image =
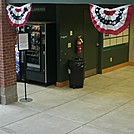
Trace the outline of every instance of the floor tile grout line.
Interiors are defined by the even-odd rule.
[[[94,119],[89,122],[85,123],[86,124],[90,123],[96,120],[97,119],[98,119],[116,110],[124,106],[133,101],[134,101],[134,99],[132,99],[128,101],[117,107],[109,111],[104,114],[103,114],[100,116]]]
[[[124,134],[126,133],[122,133],[118,131],[119,132],[115,132],[115,130],[111,131],[104,129],[91,126],[88,126],[84,124],[83,124],[79,126],[64,134],[69,134],[78,129],[85,126],[87,127],[91,127],[97,129],[97,130],[101,130],[106,132],[110,132],[112,134]],[[114,132],[113,133],[113,131],[114,131]]]
[[[114,111],[127,104],[133,101],[134,101],[134,99],[131,99],[131,100],[115,108],[100,116],[92,120],[81,125],[66,133],[67,134],[68,134],[80,128],[80,127],[87,126],[87,124],[88,124],[106,115]]]
[[[35,115],[42,113],[63,105],[72,102],[72,101],[77,100],[80,98],[84,97],[85,96],[89,94],[91,94],[96,92],[100,92],[104,90],[101,90],[101,91],[93,91],[94,92],[88,93],[88,94],[85,94],[78,97],[77,98],[74,98],[66,102],[64,102],[64,103],[54,106],[45,110],[43,110],[31,116],[28,116],[29,117],[23,118],[23,119],[17,121],[12,123],[15,123],[27,118],[29,118]],[[87,124],[99,118],[103,117],[104,115],[109,114],[111,112],[130,102],[133,101],[134,99],[133,99],[119,106],[119,107],[117,107],[115,109],[111,110],[110,111],[96,118],[97,118],[89,122],[87,122],[80,126],[82,126]],[[7,124],[8,125],[12,124],[11,122],[10,124]],[[38,92],[41,92],[41,91],[38,91]],[[32,107],[30,107],[32,109]],[[33,109],[34,111],[35,109]],[[2,128],[0,127],[0,128]],[[105,90],[105,89],[104,89]],[[43,91],[43,90],[42,91]],[[82,101],[82,100],[81,100]],[[3,127],[3,126],[2,126]]]
[[[108,114],[116,110],[117,109],[118,109],[123,106],[133,101],[134,101],[134,99],[132,99],[130,100],[125,103],[124,103],[121,105],[113,109],[102,115],[92,120],[81,125],[70,131],[65,134],[68,134],[72,132],[77,129],[78,129],[83,126],[85,126],[90,123]],[[120,133],[121,133],[121,132],[120,131]]]
[[[103,128],[101,127],[91,126],[87,125],[89,126],[85,125],[88,127],[90,127],[98,129],[104,131],[109,132],[113,134],[126,134],[126,133],[116,130]]]
[[[27,93],[27,95],[31,95],[42,92],[47,92],[45,93],[57,95],[56,93],[52,93],[46,90],[50,90],[46,88],[47,89],[41,89],[43,90],[33,92],[31,93]],[[22,95],[17,98],[20,98],[24,96],[25,95]],[[70,98],[72,97],[64,96]],[[60,96],[62,95],[57,94]]]
[[[0,129],[6,127],[10,125],[18,122],[26,119],[32,117],[41,113],[43,112],[39,112],[28,116],[15,121],[9,123],[2,126],[0,126]]]
[[[27,95],[32,95],[36,93],[39,93],[39,92],[45,91],[46,92],[49,93],[48,91],[45,90],[50,90],[48,88],[45,87],[46,88],[39,91],[36,91],[32,93],[27,93]],[[117,78],[112,78],[112,77],[109,77],[104,75],[104,77],[106,77],[106,78],[117,79]],[[114,84],[110,84],[105,87],[104,90],[108,87]],[[22,98],[24,95],[19,96],[19,98]],[[119,82],[116,82],[116,83],[119,83]],[[92,87],[92,88],[95,88],[95,87]],[[68,96],[65,96],[69,98]],[[52,94],[51,92],[50,94]],[[96,91],[95,92],[96,92]],[[91,92],[92,93],[92,92]],[[71,97],[70,98],[71,98]]]
[[[84,95],[82,95],[76,98],[74,98],[68,101],[58,105],[52,107],[47,109],[48,110],[43,110],[43,112],[48,111],[55,108],[63,105],[71,102],[77,100],[82,97],[88,95],[86,94]],[[92,93],[94,93],[93,91]]]
[[[87,126],[95,128],[100,130],[104,130],[108,132],[112,132],[113,133],[114,132],[115,134],[119,133],[117,134],[126,134],[126,133],[116,130],[109,128],[111,129],[107,128],[109,129],[102,127],[98,127],[87,125],[85,126]]]
[[[125,105],[126,104],[127,104],[132,101],[134,100],[134,99],[131,100],[123,104],[118,107],[117,107],[114,109],[106,113],[101,116],[100,116],[97,118],[91,121],[84,124],[82,125],[85,125],[89,123],[94,121],[95,120],[104,116],[117,109]],[[92,93],[88,93],[88,94],[83,95],[76,98],[72,99],[71,100],[64,103],[58,105],[50,108],[50,109],[45,110],[44,112],[47,111],[59,106],[63,105],[70,102],[74,100],[76,100],[86,95],[87,95]],[[33,94],[39,92],[45,91],[47,89],[44,90],[43,88],[43,90],[32,93],[30,94]],[[38,112],[41,113],[44,111],[40,111],[42,112]],[[91,92],[93,93],[97,92],[95,91],[96,92]],[[113,78],[112,77],[112,79],[113,79]],[[117,83],[118,83],[118,82],[117,81]],[[112,84],[111,83],[111,85],[112,85]],[[104,90],[105,90],[105,89],[104,88]],[[37,113],[37,114],[38,114],[39,113]]]
[[[44,89],[30,93],[28,93],[28,88],[27,90],[27,95],[30,95],[41,92],[47,90],[45,89]],[[23,95],[22,95],[17,98],[21,98],[25,96]],[[18,89],[17,88],[17,90],[18,90]]]
[[[63,105],[71,102],[75,100],[77,100],[82,97],[88,95],[86,94],[84,95],[82,95],[76,98],[74,98],[68,101],[58,105],[52,107],[45,110],[39,111],[35,111],[38,112],[34,114],[26,117],[22,119],[12,122],[3,126],[0,126],[0,128],[2,128],[10,125],[18,122],[23,120],[34,116],[39,114],[50,110]],[[35,109],[30,106],[29,108],[33,110],[37,110]],[[89,94],[94,93],[99,91],[94,91],[90,93],[87,94]],[[39,90],[39,92],[40,92],[40,91]]]
[[[80,97],[76,98],[75,98],[63,103],[52,107],[45,110],[39,111],[36,113],[32,115],[30,115],[24,118],[10,123],[5,125],[1,126],[0,127],[1,128],[5,127],[18,122],[23,120],[34,116],[39,114],[50,110],[63,105],[78,99]],[[29,108],[33,110],[36,110],[34,109],[30,106]],[[81,95],[84,96],[86,95]]]
[[[1,131],[7,134],[14,134],[11,132],[9,132],[5,130],[2,128],[1,130],[0,128]]]

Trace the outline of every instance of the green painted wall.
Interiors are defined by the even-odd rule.
[[[114,47],[116,46],[114,46],[110,48],[106,48],[102,50],[102,69],[114,66],[128,61],[129,57],[129,45],[127,44],[123,45],[125,44],[123,44],[119,46]],[[112,62],[110,62],[110,58],[112,58]]]
[[[97,64],[97,53],[98,47],[97,49],[96,45],[98,41],[98,32],[94,27],[91,21],[89,11],[89,5],[59,5],[58,8],[58,17],[57,24],[59,28],[57,29],[59,30],[58,33],[59,40],[57,44],[59,46],[57,50],[58,52],[57,66],[58,71],[57,69],[58,74],[57,79],[58,82],[64,81],[68,79],[68,74],[67,70],[68,60],[73,59],[71,58],[79,57],[84,58],[86,64],[85,67],[85,71],[96,68]],[[76,40],[78,36],[82,36],[84,42],[82,47],[82,51],[81,55],[77,55],[76,50]],[[72,36],[69,35],[70,31],[74,32]],[[71,48],[68,48],[68,43],[71,43]]]
[[[58,15],[59,33],[59,44],[56,45],[59,45],[58,50],[59,51],[58,56],[57,63],[58,68],[57,73],[58,71],[58,76],[57,81],[64,81],[68,79],[67,67],[68,63],[67,65],[68,60],[79,56],[77,55],[76,50],[76,42],[77,36],[81,35],[83,38],[83,7],[81,6],[64,5],[60,5],[58,9]],[[69,49],[68,47],[68,43],[71,43],[71,47]],[[70,31],[74,32],[72,36],[70,36]],[[82,54],[78,57],[83,57],[83,52]]]
[[[84,32],[84,58],[86,62],[85,67],[85,71],[92,69],[97,68],[98,60],[98,49],[97,45],[98,41],[98,32],[94,27],[89,14],[90,11],[89,11],[88,7],[84,9],[84,30],[83,28]]]

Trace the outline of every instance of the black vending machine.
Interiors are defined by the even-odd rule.
[[[29,43],[29,50],[26,51],[27,68],[26,73],[27,81],[32,82],[36,82],[44,84],[46,86],[51,85],[56,83],[57,75],[56,75],[57,70],[56,53],[56,28],[55,23],[40,23],[42,22],[37,23],[33,22],[30,22],[25,25],[25,26],[20,28],[20,32],[28,33]],[[23,80],[23,52],[20,52],[20,75]]]

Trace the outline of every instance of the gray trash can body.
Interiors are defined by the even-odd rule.
[[[71,60],[68,60],[68,67],[69,81],[69,86],[72,88],[83,88],[84,78],[84,66],[85,64],[83,58],[75,58]]]

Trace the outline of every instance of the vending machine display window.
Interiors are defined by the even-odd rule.
[[[41,52],[41,29],[40,25],[32,25],[30,26],[26,26],[26,31],[30,32],[29,33],[29,38],[30,50],[27,51],[27,68],[30,70],[40,71],[41,67],[40,69],[40,65],[41,61],[40,63],[41,58],[40,60],[41,54],[40,56]]]

